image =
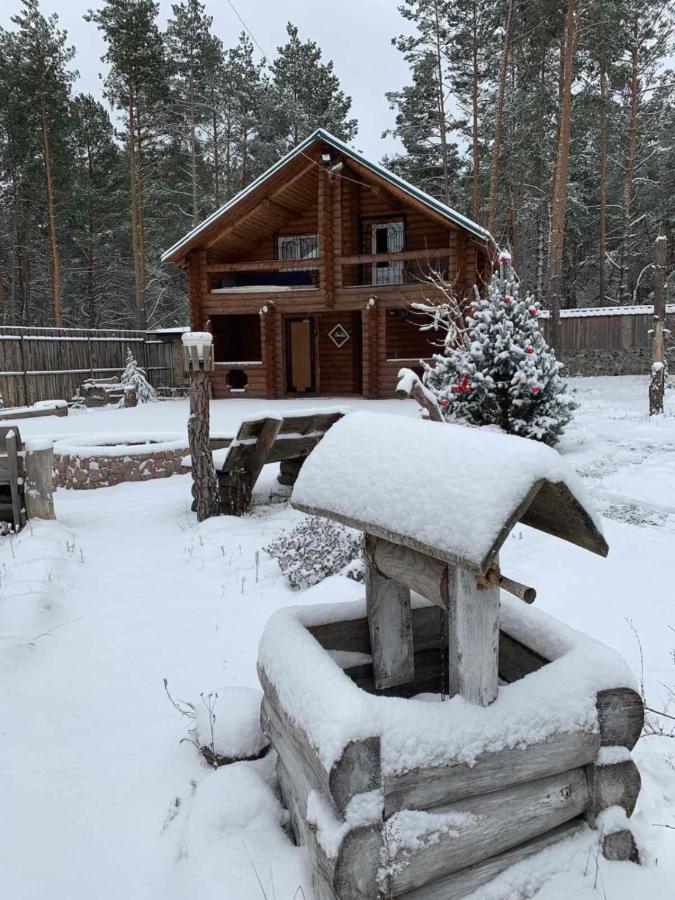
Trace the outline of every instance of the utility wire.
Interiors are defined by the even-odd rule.
[[[265,59],[271,59],[264,51],[251,30],[231,0],[227,0],[229,5],[241,23],[251,39]]]

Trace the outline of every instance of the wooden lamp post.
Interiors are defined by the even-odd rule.
[[[214,367],[212,335],[207,332],[188,332],[182,336],[184,363],[190,377],[190,412],[188,422],[188,434],[192,463],[193,493],[198,521],[220,514],[220,506],[218,484],[209,443],[209,427],[210,423],[208,374]]]

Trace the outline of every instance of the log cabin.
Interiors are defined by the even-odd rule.
[[[165,252],[161,259],[184,268],[187,278],[191,329],[213,332],[215,355],[212,389],[214,398],[243,396],[275,398],[302,395],[361,395],[368,398],[393,397],[400,366],[414,367],[434,352],[432,340],[411,311],[411,304],[435,293],[423,280],[431,267],[442,273],[462,296],[487,279],[495,253],[494,240],[484,228],[365,157],[329,133],[319,128],[269,169]]]

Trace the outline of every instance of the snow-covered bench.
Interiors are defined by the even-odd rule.
[[[366,580],[364,601],[281,610],[269,620],[259,647],[259,677],[265,693],[261,720],[278,754],[278,777],[297,840],[311,851],[319,896],[330,898],[408,897],[449,900],[466,896],[512,864],[589,825],[598,827],[604,855],[616,859],[638,859],[629,823],[640,787],[640,776],[629,754],[643,727],[643,707],[632,676],[619,654],[499,590],[498,552],[518,521],[604,556],[608,547],[578,479],[555,450],[526,440],[484,430],[370,413],[354,413],[336,424],[304,464],[291,497],[295,508],[360,528],[366,535]]]
[[[0,421],[51,416],[68,416],[68,406],[65,400],[46,400],[37,402],[31,406],[8,408],[0,408]]]
[[[268,463],[281,462],[278,479],[281,484],[292,486],[307,456],[316,446],[331,426],[349,410],[342,408],[324,409],[305,409],[296,414],[284,414],[266,413],[244,419],[234,440],[230,443],[222,465],[217,470],[222,511],[226,514],[241,515],[250,508],[252,491],[264,465]]]

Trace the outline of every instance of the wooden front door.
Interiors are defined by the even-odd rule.
[[[314,334],[314,321],[312,317],[286,319],[286,364],[287,392],[292,393],[311,393],[315,391]]]

